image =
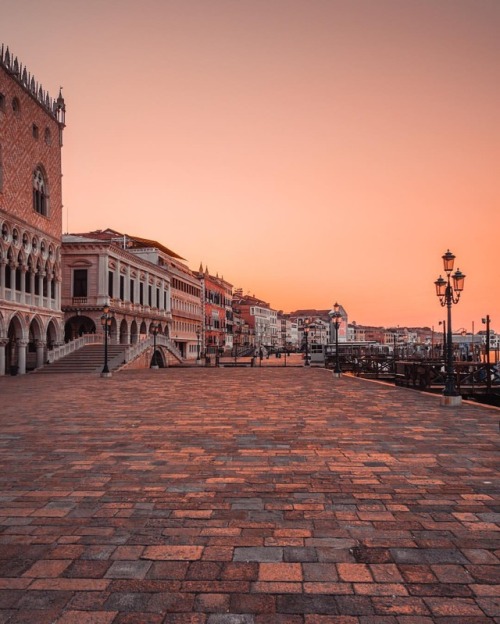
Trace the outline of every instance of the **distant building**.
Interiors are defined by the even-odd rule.
[[[104,306],[108,305],[113,316],[110,334],[111,343],[127,345],[138,343],[141,336],[147,336],[152,322],[160,322],[160,333],[169,335],[172,318],[170,300],[170,278],[164,270],[139,257],[128,248],[130,239],[113,230],[63,235],[63,290],[62,305],[65,316],[65,337],[67,342],[84,334],[101,332],[101,317]]]
[[[290,314],[285,314],[281,311],[279,311],[277,316],[278,328],[278,346],[282,349],[294,350],[299,346],[298,335],[298,324],[296,320],[291,318]]]
[[[312,344],[326,344],[335,342],[335,331],[333,327],[332,318],[333,306],[331,310],[325,309],[300,309],[290,313],[290,317],[296,321],[298,328],[298,338],[299,346],[303,345],[305,341],[304,330],[307,325],[308,329],[308,341]],[[343,306],[339,305],[339,311],[341,315],[338,333],[338,338],[340,342],[345,342],[348,338],[348,316],[346,311]]]
[[[198,271],[194,273],[201,285],[201,294],[204,322],[203,326],[202,351],[208,355],[213,354],[218,356],[227,350],[232,350],[234,341],[234,329],[232,303],[232,284],[217,275],[211,275],[207,266],[204,270],[201,264]]]
[[[278,347],[279,342],[278,333],[278,312],[270,307],[270,304],[252,295],[243,295],[241,290],[237,290],[233,299],[233,310],[244,319],[249,328],[249,340],[250,344],[258,349],[263,348],[268,350],[272,350]]]
[[[61,158],[62,136],[65,125],[65,103],[61,93],[54,101],[21,63],[3,45],[0,49],[0,327],[0,375],[17,372],[23,374],[28,370],[42,366],[47,357],[47,351],[63,341],[64,332],[63,315],[61,309],[61,251],[62,219]]]
[[[110,335],[112,343],[132,345],[149,334],[153,322],[159,324],[159,333],[169,338],[180,359],[195,359],[197,355],[198,331],[202,323],[201,308],[201,289],[199,283],[180,256],[157,241],[124,234],[108,228],[91,232],[63,236],[63,307],[66,323],[66,340],[71,340],[84,333],[100,331],[100,319],[104,305],[108,305],[113,316]]]

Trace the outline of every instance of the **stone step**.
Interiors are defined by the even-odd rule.
[[[35,371],[38,374],[73,373],[71,372],[88,373],[97,373],[104,367],[104,344],[93,344],[87,345],[78,350],[73,352],[62,358]],[[110,361],[118,355],[123,354],[126,348],[124,345],[108,345],[108,367]]]

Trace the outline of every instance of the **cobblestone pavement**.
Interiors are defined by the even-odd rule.
[[[169,369],[124,372],[111,377],[33,375],[0,379],[1,413],[0,446],[0,624],[169,624],[480,624],[500,621],[500,565],[499,410],[468,403],[457,409],[440,407],[439,398],[408,390],[347,377],[337,380],[325,369],[291,368]]]

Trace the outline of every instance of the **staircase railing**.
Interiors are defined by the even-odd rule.
[[[84,335],[76,339],[62,345],[55,347],[47,352],[47,359],[48,363],[52,363],[65,356],[79,349],[88,344],[101,343],[103,339],[102,335],[96,334],[84,334]]]
[[[49,363],[53,363],[63,357],[89,344],[103,343],[103,336],[99,334],[85,334],[74,340],[54,348],[48,352],[47,359]],[[141,335],[138,342],[125,348],[124,351],[109,359],[108,366],[112,369],[116,368],[135,359],[148,348],[154,345],[154,338],[150,335],[145,336]],[[170,339],[162,335],[157,335],[156,340],[157,346],[164,346],[181,362],[184,360],[181,352]]]
[[[134,360],[146,350],[154,345],[154,337],[150,335],[141,339],[138,343],[129,346],[122,352],[109,360],[108,365],[111,370],[115,369]],[[182,355],[179,349],[175,346],[173,342],[165,336],[161,335],[157,335],[156,340],[156,345],[166,347],[180,362],[184,361]]]
[[[156,339],[157,345],[165,346],[181,363],[184,359],[181,352],[170,339],[163,335],[158,335]]]

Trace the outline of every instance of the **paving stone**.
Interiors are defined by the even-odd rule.
[[[278,562],[283,560],[283,548],[264,547],[262,548],[256,547],[251,548],[235,548],[234,553],[233,561],[237,562],[238,561],[248,562],[252,561],[261,562]]]
[[[500,592],[500,493],[498,489],[498,410],[466,402],[457,410],[441,407],[437,397],[345,376],[333,382],[328,370],[311,368],[200,369],[193,367],[121,372],[108,379],[86,375],[60,376],[56,392],[47,386],[45,376],[0,377],[2,401],[2,470],[0,474],[0,623],[151,624],[489,624],[500,624],[499,604]]]
[[[150,594],[137,592],[137,593],[116,592],[111,594],[104,606],[106,610],[131,612],[129,611],[146,611],[148,602],[150,598]]]
[[[230,598],[229,594],[201,594],[195,597],[194,610],[204,613],[225,613],[229,612]]]
[[[131,561],[117,560],[119,561],[114,561],[104,575],[105,578],[120,579],[144,579],[147,573],[152,564],[150,561]]]
[[[74,611],[68,610],[57,620],[57,624],[111,624],[116,619],[117,612],[108,611],[106,612],[94,612]]]
[[[253,616],[248,614],[213,614],[208,617],[207,624],[254,624],[255,620]]]
[[[194,594],[185,593],[163,592],[151,594],[148,600],[146,611],[151,611],[160,613],[173,612],[190,612],[194,610],[194,602],[195,598]],[[144,594],[142,595],[146,596],[149,594]]]
[[[75,559],[64,571],[62,576],[69,578],[103,578],[111,565],[111,561]]]
[[[281,613],[302,614],[314,613],[319,614],[339,614],[338,604],[335,596],[323,595],[317,595],[292,594],[288,595],[277,595],[277,605],[276,610]]]
[[[113,624],[162,624],[170,620],[165,619],[163,614],[156,614],[141,612],[139,613],[118,613],[113,621],[112,619]]]

